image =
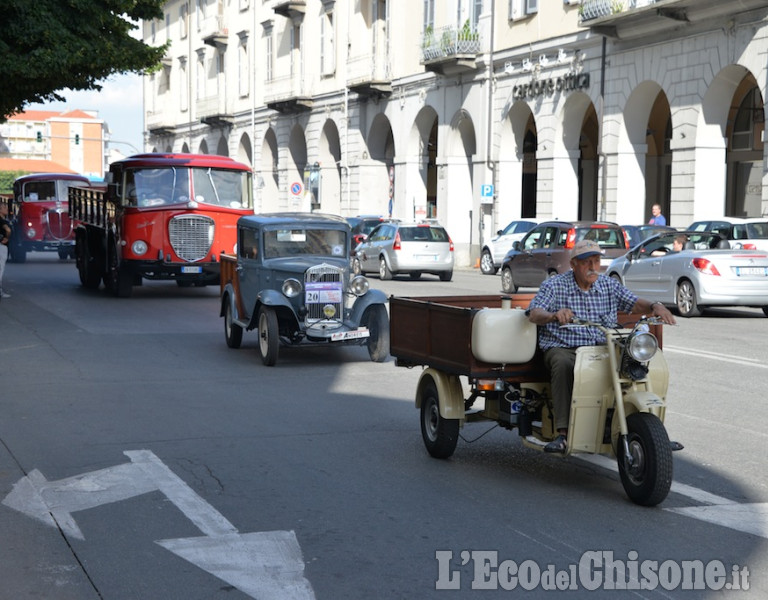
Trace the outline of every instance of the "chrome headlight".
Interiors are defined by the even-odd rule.
[[[286,297],[291,298],[298,296],[302,290],[302,286],[301,282],[293,278],[289,278],[284,281],[282,285],[282,292]]]
[[[31,239],[34,239],[36,235],[36,230],[30,226],[29,227],[26,233],[27,237]]]
[[[362,296],[368,292],[370,287],[369,281],[364,276],[358,275],[351,280],[349,285],[349,289],[354,295],[358,296]]]
[[[137,240],[132,243],[131,248],[132,252],[136,255],[140,256],[145,254],[148,249],[148,245],[142,240]]]
[[[630,336],[626,343],[626,349],[630,356],[635,360],[642,363],[650,361],[658,350],[658,341],[652,333],[648,332],[640,332]]]

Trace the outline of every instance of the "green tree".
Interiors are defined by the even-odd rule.
[[[138,28],[137,21],[163,17],[163,0],[2,0],[0,48],[0,81],[4,82],[0,91],[0,121],[4,121],[29,103],[66,100],[59,92],[67,88],[74,90],[101,90],[100,82],[112,75],[129,72],[143,73],[158,66],[167,46],[151,47],[131,35],[131,31]]]

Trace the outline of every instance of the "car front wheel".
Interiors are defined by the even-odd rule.
[[[278,321],[276,313],[273,308],[267,306],[263,306],[259,309],[258,320],[258,335],[259,339],[258,346],[259,351],[262,361],[265,366],[271,366],[275,365],[277,360],[279,347],[279,338]]]
[[[502,268],[501,278],[502,286],[502,290],[507,293],[514,293],[518,291],[518,286],[514,282],[511,271],[508,267]]]
[[[496,274],[497,270],[493,262],[492,256],[489,250],[485,249],[482,253],[480,260],[480,268],[482,273],[486,275],[492,275]]]

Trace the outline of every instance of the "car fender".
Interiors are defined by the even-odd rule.
[[[381,304],[386,306],[388,299],[386,295],[382,290],[374,289],[370,289],[367,293],[357,298],[353,304],[350,316],[350,320],[355,324],[359,324],[366,309],[375,304]]]
[[[289,329],[294,330],[299,328],[299,322],[292,305],[289,300],[279,291],[271,289],[263,289],[258,294],[256,300],[247,329],[251,330],[257,327],[259,310],[262,305],[268,306],[274,308],[279,322],[282,327],[286,322],[290,323]]]
[[[438,393],[439,411],[442,418],[449,419],[459,419],[463,421],[465,417],[464,398],[463,390],[461,382],[458,376],[449,374],[433,368],[426,368],[422,373],[418,382],[415,400],[416,408],[420,410],[422,403],[424,389],[429,380],[434,381]]]
[[[234,287],[231,283],[227,283],[222,291],[220,309],[220,318],[225,316],[226,305],[229,304],[231,308],[233,321],[237,322],[240,326],[245,324],[240,319],[241,317],[237,308],[236,295]]]

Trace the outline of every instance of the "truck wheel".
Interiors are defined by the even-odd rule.
[[[116,297],[126,298],[131,296],[132,292],[133,276],[125,267],[119,265],[117,255],[117,247],[114,239],[110,234],[109,245],[108,268],[104,274],[103,278],[105,287]]]
[[[224,299],[226,303],[225,308],[224,328],[227,347],[236,349],[241,347],[243,332],[242,327],[235,323],[234,324],[231,305],[228,297]]]
[[[637,504],[645,506],[655,506],[666,498],[670,490],[673,473],[673,462],[671,446],[666,430],[659,418],[650,413],[633,413],[627,417],[628,443],[633,462],[630,466],[623,455],[623,445],[619,442],[617,450],[619,472],[622,484],[629,498]]]
[[[101,281],[101,273],[97,268],[97,263],[92,258],[87,233],[79,236],[76,243],[76,263],[82,287],[89,289],[97,289]]]
[[[370,335],[367,339],[367,346],[370,358],[374,362],[384,362],[388,356],[389,352],[390,333],[388,316],[386,308],[379,303],[368,308],[363,319],[362,325],[368,327]]]
[[[492,275],[496,274],[497,270],[493,262],[492,255],[488,249],[484,249],[481,256],[480,261],[480,268],[482,273],[486,275]]]
[[[386,263],[386,259],[382,256],[380,257],[379,270],[379,275],[381,280],[392,280],[393,275]]]
[[[259,341],[258,345],[259,351],[263,364],[267,366],[271,366],[275,365],[277,360],[279,347],[279,338],[278,321],[276,313],[273,308],[267,306],[263,306],[259,309],[258,320],[258,337]]]
[[[433,458],[449,458],[454,452],[457,444],[460,424],[458,419],[445,419],[440,414],[437,388],[433,381],[429,381],[425,386],[422,398],[421,409],[421,424],[422,436],[427,450]]]
[[[20,244],[16,244],[18,245],[13,246],[10,253],[14,262],[19,263],[25,263],[27,256],[27,252],[25,248]]]

